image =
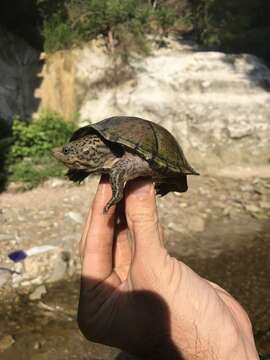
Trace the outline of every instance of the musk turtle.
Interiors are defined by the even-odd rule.
[[[126,182],[132,179],[142,176],[151,176],[154,180],[157,194],[162,196],[171,191],[178,192],[184,192],[188,190],[187,181],[187,175],[199,175],[189,164],[184,155],[183,151],[171,133],[163,127],[153,122],[136,117],[118,116],[108,118],[96,123],[82,127],[75,131],[71,137],[70,142],[62,147],[53,150],[54,157],[64,163],[69,169],[67,175],[70,180],[75,181],[81,181],[90,174],[100,174],[105,173],[109,174],[112,188],[112,197],[103,210],[106,212],[113,205],[120,201],[123,196],[123,190]]]

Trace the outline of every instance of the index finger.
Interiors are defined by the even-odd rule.
[[[127,187],[126,208],[128,226],[132,234],[134,241],[134,255],[144,259],[149,259],[147,255],[153,256],[154,254],[158,254],[163,247],[163,239],[159,223],[157,207],[156,208],[155,192],[153,182],[149,179],[137,179],[130,182]]]

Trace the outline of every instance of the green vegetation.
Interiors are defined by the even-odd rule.
[[[193,29],[194,29],[197,41],[203,44],[209,49],[216,49],[227,52],[246,52],[253,53],[262,57],[270,62],[270,49],[269,45],[270,39],[270,24],[269,20],[270,6],[269,0],[201,0],[190,0]]]
[[[165,35],[172,31],[181,34],[190,32],[196,40],[207,48],[213,50],[219,50],[227,52],[248,52],[256,54],[270,61],[270,25],[269,21],[270,5],[269,0],[215,0],[162,0],[153,2],[142,0],[61,0],[61,6],[55,6],[53,12],[46,16],[43,25],[44,46],[46,51],[50,52],[71,47],[101,35],[107,38],[109,48],[116,47],[124,57],[132,50],[139,51],[147,51],[146,34]],[[47,10],[50,0],[42,0],[39,6],[47,4]]]
[[[108,47],[120,50],[116,53],[126,56],[132,50],[139,51],[147,51],[146,34],[158,35],[167,34],[172,31],[181,34],[189,33],[192,37],[207,49],[231,52],[249,52],[263,57],[270,63],[270,24],[269,20],[270,6],[270,0],[151,0],[12,0],[0,0],[0,24],[5,26],[9,30],[23,37],[30,43],[41,50],[45,48],[46,52],[51,52],[76,46],[101,34],[107,39]]]
[[[161,33],[166,34],[172,30],[181,34],[191,31],[196,40],[210,49],[237,52],[250,52],[263,57],[270,62],[270,25],[269,21],[270,5],[270,0],[158,0],[152,1],[146,0],[33,0],[1,0],[0,5],[0,23],[13,32],[23,37],[34,46],[50,52],[71,47],[101,34],[108,38],[110,32],[118,46],[122,43],[125,52],[128,45],[141,49],[145,49],[145,35]]]
[[[94,38],[100,34],[107,38],[109,47],[133,45],[138,51],[145,50],[145,44],[146,34],[150,34],[166,32],[175,25],[176,17],[176,13],[172,9],[165,6],[160,6],[154,9],[149,2],[142,0],[66,0],[64,7],[65,11],[59,10],[52,16],[47,17],[44,22],[43,28],[44,44],[45,51],[50,52],[67,48],[80,43]]]
[[[14,181],[22,183],[24,189],[29,189],[41,183],[50,177],[55,176],[63,176],[66,169],[51,156],[51,152],[52,148],[63,145],[70,137],[76,126],[75,122],[68,122],[58,115],[53,113],[44,113],[37,119],[31,122],[22,122],[15,118],[12,131],[12,141],[13,145],[10,147],[8,152],[2,150],[0,145],[0,156],[5,156],[6,166],[8,169],[9,181]]]

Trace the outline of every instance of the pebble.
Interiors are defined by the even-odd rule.
[[[177,232],[182,233],[186,233],[187,231],[187,229],[185,225],[179,221],[180,222],[170,222],[167,227],[171,230]]]
[[[61,280],[66,276],[68,267],[68,263],[69,259],[65,256],[67,255],[66,252],[56,254],[58,255],[51,259],[51,265],[50,263],[51,268],[48,276],[46,281],[50,283],[51,282],[55,282]]]
[[[40,300],[44,294],[45,295],[47,292],[46,287],[43,285],[39,286],[29,295],[29,298],[31,301]]]
[[[10,281],[12,277],[11,271],[8,269],[0,268],[0,288],[2,287]]]
[[[67,184],[67,181],[64,180],[59,178],[52,178],[50,179],[44,183],[44,185],[49,187],[54,188],[62,187]]]
[[[246,192],[252,192],[254,190],[254,186],[253,186],[249,184],[245,184],[247,185],[242,185],[240,188],[241,191]]]
[[[41,346],[40,342],[36,342],[33,347],[35,351],[36,350],[38,350],[42,347]]]
[[[245,205],[245,209],[249,212],[253,213],[258,212],[262,211],[261,210],[259,207],[253,204],[247,204],[249,205]]]
[[[205,223],[204,219],[196,215],[194,215],[189,218],[188,227],[191,231],[196,232],[200,232],[204,231],[205,227]]]
[[[4,337],[0,339],[0,352],[3,352],[12,346],[15,342],[14,338],[11,335],[8,335],[4,336]]]
[[[19,263],[15,263],[13,266],[15,272],[19,273],[23,272],[24,268],[23,262],[17,262]]]
[[[267,202],[261,201],[259,204],[262,209],[270,209],[270,202]]]
[[[65,217],[68,219],[70,219],[79,224],[83,224],[83,219],[80,213],[72,211],[71,211],[67,213],[66,212]]]
[[[14,237],[8,234],[0,234],[0,242],[3,241],[11,241],[13,238]]]

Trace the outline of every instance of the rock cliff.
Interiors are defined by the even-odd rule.
[[[37,110],[55,110],[68,117],[75,113],[79,113],[83,123],[90,121],[95,122],[112,115],[126,114],[144,117],[164,125],[177,137],[195,168],[202,169],[208,168],[219,169],[233,165],[267,165],[270,160],[270,71],[263,62],[254,56],[245,54],[238,55],[200,51],[194,45],[179,41],[168,39],[160,46],[154,45],[150,56],[133,58],[131,62],[132,72],[127,77],[124,71],[113,72],[113,60],[102,39],[91,42],[81,48],[61,52],[45,57],[45,62],[41,74],[42,83],[35,94],[41,100]],[[12,100],[11,112],[16,113],[18,107],[23,113],[31,112],[31,107],[22,95],[17,101],[10,90],[7,102]],[[22,76],[22,67],[17,60],[12,67]],[[11,76],[4,81],[11,87],[14,81]],[[0,79],[0,91],[3,87],[3,79]],[[13,54],[14,59],[19,58]]]
[[[133,76],[114,85],[105,77],[111,77],[112,60],[102,42],[94,42],[86,47],[62,54],[62,77],[52,91],[59,89],[53,98],[60,98],[67,108],[73,103],[77,102],[77,109],[83,120],[95,122],[107,116],[122,114],[136,115],[150,119],[167,127],[180,141],[193,164],[201,168],[222,168],[228,165],[252,164],[256,165],[265,164],[270,161],[270,71],[257,57],[249,55],[236,55],[213,52],[198,51],[195,46],[169,40],[165,47],[153,48],[151,56],[132,60]],[[54,83],[56,74],[61,75],[56,70],[59,66],[59,61],[54,61],[50,57],[48,70],[44,72],[44,78]],[[68,75],[72,77],[67,82],[70,86],[65,86],[64,78]],[[61,91],[68,92],[66,100],[61,97]],[[47,96],[44,90],[43,99]],[[74,96],[69,97],[72,90]]]
[[[39,74],[40,69],[42,65],[39,59],[39,53],[30,46],[23,40],[17,37],[0,27],[0,121],[4,119],[10,122],[16,116],[26,119],[32,116],[32,114],[38,106],[39,99],[35,97],[35,90],[39,85],[41,81]]]

